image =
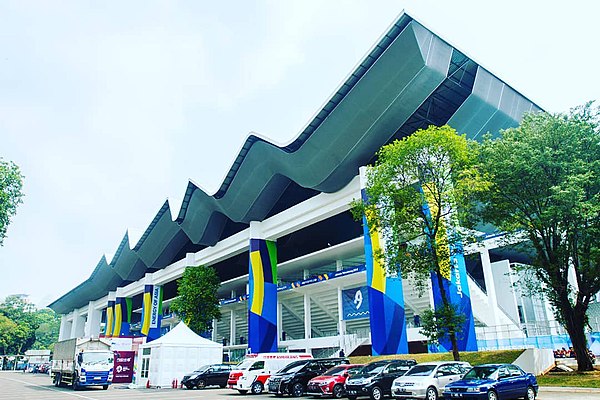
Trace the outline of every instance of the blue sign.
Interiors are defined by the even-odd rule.
[[[343,307],[343,320],[349,320],[365,318],[369,318],[369,305],[368,288],[365,286],[357,288],[342,291]]]

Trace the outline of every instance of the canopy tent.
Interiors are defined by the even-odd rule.
[[[193,371],[204,365],[222,363],[223,345],[204,338],[196,334],[181,321],[176,327],[160,338],[140,346],[138,356],[138,370],[136,374],[139,378],[138,385],[146,385],[148,380],[151,386],[169,387],[175,378],[180,383],[185,374]]]

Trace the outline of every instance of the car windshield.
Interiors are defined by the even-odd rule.
[[[210,367],[209,365],[205,365],[194,371],[195,372],[197,373],[204,372]]]
[[[112,352],[83,352],[83,363],[88,364],[109,364],[113,363],[114,357]]]
[[[407,376],[427,376],[431,374],[434,370],[437,367],[434,365],[418,365],[413,367],[404,375]]]
[[[236,370],[245,370],[249,368],[255,361],[256,360],[244,360],[235,367]]]
[[[279,371],[279,373],[292,373],[300,371],[306,364],[306,362],[304,361],[297,361],[288,365]]]
[[[498,369],[498,367],[492,366],[478,366],[472,368],[462,379],[466,380],[489,379],[492,374]]]
[[[382,364],[372,363],[374,364],[369,364],[363,367],[360,371],[361,374],[365,374],[374,375],[378,374],[383,370],[386,365],[387,364]]]
[[[346,368],[337,366],[329,369],[321,375],[328,376],[334,376],[341,375],[349,369]]]

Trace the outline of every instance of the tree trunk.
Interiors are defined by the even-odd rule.
[[[588,353],[587,339],[584,331],[585,321],[585,311],[582,312],[578,307],[572,308],[570,305],[562,309],[565,311],[563,315],[568,313],[570,315],[565,315],[565,326],[569,334],[576,357],[578,368],[578,372],[593,371],[593,365],[592,360]]]
[[[460,355],[457,346],[457,340],[456,335],[454,332],[450,334],[450,338],[452,346],[452,352],[454,361],[460,361]]]
[[[446,291],[443,285],[443,279],[439,270],[438,264],[436,259],[436,270],[437,270],[436,274],[440,291],[440,293],[442,300],[443,307],[447,308],[450,304],[449,300],[448,300]],[[454,361],[460,361],[460,355],[457,346],[457,341],[456,334],[453,330],[449,335],[450,340],[452,348],[452,352]]]

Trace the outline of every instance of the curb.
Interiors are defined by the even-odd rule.
[[[540,386],[539,389],[540,392],[552,392],[575,393],[600,393],[600,388],[577,387],[570,387],[548,386]]]

